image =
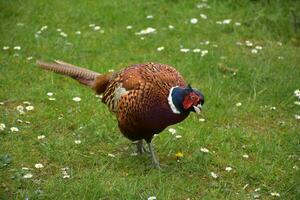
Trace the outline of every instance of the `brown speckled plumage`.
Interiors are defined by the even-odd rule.
[[[178,86],[186,87],[186,84],[181,75],[173,68],[167,65],[151,63],[141,64],[131,66],[113,74],[108,82],[108,86],[104,92],[102,101],[107,104],[111,111],[115,113],[119,123],[119,127],[121,131],[125,136],[133,141],[143,139],[150,142],[153,135],[162,131],[165,127],[183,120],[187,116],[183,115],[183,116],[172,113],[168,104],[167,98],[169,94],[171,87]],[[119,92],[123,94],[120,98],[116,98]],[[97,85],[93,87],[97,88]]]
[[[114,73],[110,73],[102,75],[98,73],[77,67],[61,61],[56,61],[56,63],[46,63],[39,60],[37,64],[44,69],[67,75],[92,88],[98,94],[103,94],[102,102],[106,104],[111,112],[115,113],[118,121],[118,125],[124,136],[133,141],[140,141],[138,147],[142,151],[142,142],[143,138],[149,145],[149,149],[151,153],[153,163],[158,166],[158,162],[155,157],[152,149],[151,142],[154,134],[158,134],[168,126],[179,122],[183,120],[188,116],[189,112],[185,112],[178,114],[174,113],[170,107],[168,100],[171,88],[176,86],[186,88],[187,85],[182,77],[173,67],[162,64],[152,63],[132,65]]]

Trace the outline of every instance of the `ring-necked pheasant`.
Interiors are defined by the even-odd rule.
[[[185,119],[191,111],[199,113],[204,103],[204,96],[197,90],[186,84],[181,75],[172,67],[167,65],[152,63],[132,65],[114,73],[101,74],[60,61],[56,61],[53,63],[48,63],[41,61],[36,62],[41,68],[72,77],[81,83],[92,88],[98,94],[103,94],[102,102],[106,104],[112,112],[116,114],[120,130],[124,136],[133,141],[137,141],[137,148],[139,153],[144,153],[143,140],[147,142],[149,150],[151,154],[152,162],[154,166],[159,167],[159,163],[155,156],[153,147],[151,141],[154,135],[159,133],[164,130],[167,126],[178,123]]]

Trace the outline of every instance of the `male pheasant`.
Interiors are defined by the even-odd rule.
[[[54,63],[48,63],[41,61],[36,62],[41,68],[72,77],[81,83],[92,88],[98,94],[103,94],[102,102],[106,104],[112,112],[116,114],[119,128],[125,137],[137,143],[137,148],[139,153],[144,153],[143,140],[146,140],[151,156],[153,165],[159,168],[159,163],[155,156],[153,147],[151,141],[154,135],[159,133],[164,130],[167,126],[178,123],[185,119],[191,111],[199,113],[204,103],[204,98],[203,94],[186,83],[180,74],[172,67],[167,65],[154,63],[138,64],[127,67],[117,72],[113,73],[101,74],[60,61],[54,61]]]

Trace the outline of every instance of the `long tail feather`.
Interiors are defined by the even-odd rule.
[[[93,86],[93,84],[96,79],[100,74],[96,72],[89,70],[67,63],[63,62],[64,61],[55,60],[54,63],[49,63],[42,61],[37,61],[37,65],[42,68],[46,70],[52,71],[56,73],[69,76],[83,84],[89,86]]]

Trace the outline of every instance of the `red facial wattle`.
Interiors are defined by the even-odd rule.
[[[192,106],[196,106],[198,103],[200,99],[200,97],[194,92],[190,92],[192,93],[187,94],[184,99],[183,102],[183,108],[187,110],[188,109],[192,107]]]

